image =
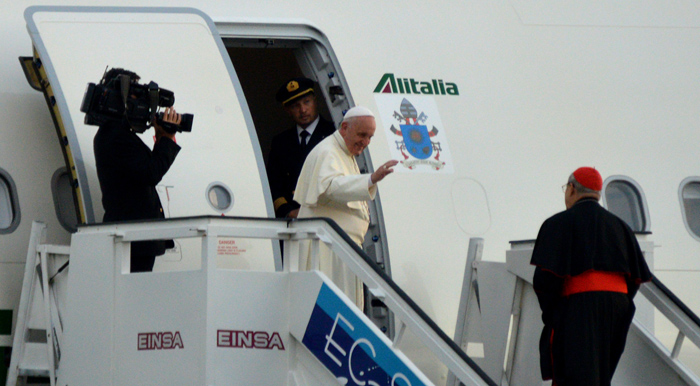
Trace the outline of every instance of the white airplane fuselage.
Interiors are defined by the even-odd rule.
[[[700,49],[700,5],[648,1],[633,9],[619,3],[610,4],[508,1],[436,2],[255,2],[151,1],[149,7],[195,7],[212,18],[232,58],[189,57],[190,50],[181,49],[182,67],[170,62],[160,73],[156,65],[140,70],[132,47],[178,47],[178,42],[146,36],[118,47],[107,45],[114,59],[110,66],[128,68],[175,91],[182,110],[196,114],[192,133],[177,134],[183,150],[159,188],[169,216],[217,215],[267,217],[272,207],[262,162],[266,157],[266,137],[226,137],[224,123],[249,127],[257,117],[245,109],[252,105],[283,117],[282,108],[275,103],[273,85],[252,95],[240,90],[246,81],[265,78],[247,71],[257,62],[234,44],[243,41],[251,51],[268,39],[283,46],[285,29],[308,28],[328,40],[319,42],[329,54],[336,78],[345,91],[346,103],[367,106],[377,115],[377,130],[366,154],[376,167],[393,158],[403,161],[379,186],[383,224],[393,280],[450,336],[454,333],[469,237],[485,239],[484,259],[503,262],[510,241],[535,238],[542,221],[565,207],[560,187],[578,166],[595,166],[608,184],[621,181],[638,189],[644,205],[641,238],[654,242],[653,273],[697,314],[700,303],[700,239],[686,224],[682,184],[700,180],[696,146],[700,141],[698,106],[700,99]],[[0,26],[2,45],[0,99],[0,178],[14,193],[16,225],[0,226],[0,312],[16,309],[32,220],[47,222],[50,243],[70,244],[70,234],[58,220],[50,181],[59,168],[67,167],[44,96],[29,87],[17,58],[32,55],[34,42],[27,32],[26,8],[36,4],[25,0],[4,3]],[[63,118],[74,123],[84,165],[78,165],[91,194],[86,198],[87,222],[101,222],[100,191],[96,181],[89,126],[83,126],[78,103],[83,90],[69,85],[98,82],[105,65],[90,62],[91,53],[55,43],[41,29],[48,49],[61,54],[51,64],[59,70],[66,111]],[[225,214],[205,204],[203,187],[212,182],[198,174],[204,168],[236,170],[225,181],[237,200]],[[208,70],[196,71],[196,64],[207,60],[232,61],[238,81],[226,86],[240,94],[221,94],[234,102],[226,106],[217,95],[215,79]],[[273,248],[249,244],[247,254],[228,256],[230,266],[259,270],[274,270]],[[430,150],[411,149],[399,131],[420,125],[437,132],[429,141]],[[212,95],[188,96],[189,84],[211,83]],[[168,270],[187,261],[167,256],[159,259],[155,269]],[[277,28],[274,39],[246,32],[251,25],[264,32]],[[416,120],[400,109],[405,99],[416,109]],[[100,46],[100,35],[89,35],[82,44]],[[305,39],[290,33],[293,51]],[[12,344],[9,335],[0,335],[0,347]],[[99,4],[42,2],[46,6]],[[75,56],[74,71],[60,70]],[[324,102],[338,124],[332,100]],[[655,328],[662,337],[666,327],[660,319]],[[264,132],[267,128],[247,127],[242,132]],[[135,0],[118,6],[140,6]],[[142,136],[148,144],[152,131]],[[207,61],[203,69],[217,66]]]

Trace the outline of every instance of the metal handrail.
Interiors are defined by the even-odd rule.
[[[700,318],[696,315],[657,278],[653,277],[651,282],[641,285],[639,292],[655,306],[679,331],[671,356],[675,360],[678,356],[685,337],[687,338],[700,349]]]
[[[405,327],[416,333],[423,343],[464,384],[482,384],[492,386],[498,386],[495,382],[459,348],[457,344],[445,334],[425,312],[388,276],[372,260],[333,220],[325,218],[301,219],[291,222],[289,228],[304,234],[316,234],[319,239],[331,247],[333,251],[369,289],[375,296],[380,297],[387,306],[394,314],[396,319],[400,324],[395,342],[401,335],[400,331]]]
[[[126,242],[160,239],[187,238],[208,236],[225,237],[237,237],[278,240],[285,240],[285,271],[295,271],[294,250],[299,251],[292,244],[304,240],[310,240],[327,244],[333,251],[368,288],[375,296],[380,297],[389,309],[393,312],[401,327],[399,331],[409,328],[435,356],[464,384],[498,386],[495,382],[459,348],[415,302],[388,276],[372,260],[333,220],[325,218],[286,220],[259,218],[201,216],[153,221],[119,223],[124,225],[115,232],[115,236]],[[99,231],[100,226],[110,224],[93,224],[79,227],[79,232]],[[318,269],[318,257],[311,256],[314,265]],[[402,334],[398,333],[394,342],[395,347]],[[148,225],[145,227],[135,227],[130,224]]]
[[[658,288],[668,299],[678,307],[679,311],[686,315],[692,322],[692,323],[700,328],[700,318],[679,298],[666,286],[656,277],[653,275],[651,283],[646,284],[646,286],[652,285]]]

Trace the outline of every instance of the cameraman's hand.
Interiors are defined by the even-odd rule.
[[[169,123],[179,125],[182,119],[180,113],[179,115],[173,107],[169,107],[165,109],[163,116],[163,121]],[[159,140],[163,136],[173,140],[175,139],[175,133],[170,133],[166,131],[160,126],[155,122],[153,123],[156,133],[156,140]]]

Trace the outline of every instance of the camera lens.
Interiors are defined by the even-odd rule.
[[[159,93],[159,98],[158,105],[161,107],[170,107],[174,105],[175,100],[174,93],[171,91],[166,89],[160,88]]]

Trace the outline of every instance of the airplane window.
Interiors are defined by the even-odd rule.
[[[0,179],[0,229],[7,229],[10,225],[14,216],[11,203],[11,198],[10,194],[9,187],[4,179]]]
[[[71,179],[66,167],[61,167],[53,175],[51,185],[56,215],[63,228],[72,233],[76,232],[78,223],[77,216],[77,212],[73,195],[73,190],[71,184]]]
[[[18,204],[16,190],[14,182],[7,172],[0,168],[0,234],[5,234],[13,232],[18,227],[20,219],[19,205]]]
[[[696,178],[691,178],[682,182],[680,188],[681,202],[681,206],[686,227],[691,234],[696,238],[700,239],[700,179]]]
[[[611,180],[604,185],[604,198],[607,209],[625,221],[634,232],[643,232],[648,231],[648,216],[641,189],[633,180],[627,178],[611,177]]]
[[[234,201],[233,194],[229,187],[224,184],[220,182],[216,182],[209,185],[206,192],[206,196],[209,203],[216,211],[223,212],[229,211],[233,206]]]

